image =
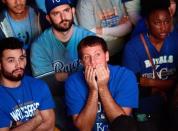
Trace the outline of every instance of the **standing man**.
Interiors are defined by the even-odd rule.
[[[49,22],[51,23],[52,27],[48,29],[45,30],[43,34],[41,34],[37,40],[33,43],[31,53],[31,59],[33,74],[35,77],[40,78],[46,81],[51,88],[55,100],[59,98],[59,101],[55,103],[60,104],[58,111],[59,110],[61,110],[66,107],[63,106],[65,105],[61,99],[64,95],[64,82],[69,75],[74,72],[79,70],[81,67],[80,60],[79,62],[77,51],[77,46],[80,40],[89,35],[93,35],[93,33],[83,28],[77,26],[73,24],[73,21],[74,9],[70,0],[47,0],[45,1],[47,13],[46,17]],[[62,117],[63,112],[59,117],[61,120],[62,118],[66,119],[66,116]],[[66,124],[60,124],[60,126],[64,126]],[[64,111],[65,113],[65,108]]]
[[[92,129],[98,131],[107,131],[108,129],[109,122],[111,122],[117,117],[123,115],[131,115],[132,108],[137,108],[138,104],[138,90],[135,76],[132,72],[123,67],[108,65],[107,63],[109,60],[109,55],[106,43],[103,39],[96,36],[88,36],[82,40],[79,44],[78,49],[78,53],[84,67],[84,70],[76,73],[70,76],[66,82],[65,92],[66,94],[66,102],[68,110],[68,114],[72,115],[75,126],[81,131],[91,131]]]
[[[0,69],[1,73],[0,100],[0,131],[8,131],[12,129],[14,131],[36,131],[40,130],[49,131],[53,131],[54,129],[55,117],[53,109],[54,107],[54,103],[48,87],[45,83],[40,80],[35,79],[24,75],[24,71],[26,64],[26,56],[22,47],[22,43],[16,38],[10,37],[0,41]]]
[[[5,6],[6,7],[0,14],[0,39],[1,39],[9,37],[15,37],[21,40],[24,48],[26,49],[27,53],[27,58],[28,62],[27,67],[27,71],[25,71],[29,74],[31,74],[30,60],[29,57],[30,50],[31,44],[37,36],[41,33],[41,29],[39,21],[39,19],[37,11],[30,7],[26,5],[26,0],[2,0],[2,2]]]

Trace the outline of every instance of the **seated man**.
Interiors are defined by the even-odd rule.
[[[57,94],[56,90],[58,90],[58,93],[63,91],[57,89],[62,86],[61,85],[70,74],[80,69],[81,67],[77,54],[77,46],[81,39],[89,35],[95,34],[83,28],[77,26],[73,24],[73,21],[74,9],[70,1],[66,0],[55,1],[51,0],[47,0],[45,1],[47,13],[46,17],[50,24],[51,24],[51,28],[45,30],[32,45],[31,54],[31,60],[32,66],[33,76],[44,79],[50,86],[52,89],[53,94]],[[56,85],[54,84],[57,83]]]
[[[65,90],[66,96],[66,101],[68,113],[70,115],[72,115],[74,124],[79,130],[84,131],[89,131],[93,129],[99,131],[107,131],[109,127],[108,128],[108,123],[113,121],[117,117],[121,115],[130,115],[132,111],[132,108],[137,108],[138,104],[138,90],[136,82],[136,78],[132,72],[123,67],[108,65],[107,63],[109,60],[109,54],[106,43],[103,39],[96,36],[88,36],[82,40],[79,44],[78,49],[78,54],[84,67],[84,70],[76,73],[70,76],[66,82]]]
[[[48,87],[45,83],[40,80],[35,79],[24,75],[24,71],[26,64],[26,57],[22,48],[22,43],[16,38],[10,37],[0,41],[0,65],[1,75],[0,98],[0,131],[8,131],[12,129],[14,131],[39,131],[37,130],[44,131],[53,131],[54,129],[55,117],[53,109],[54,107],[54,103]]]
[[[32,45],[31,54],[31,60],[33,75],[38,78],[45,80],[49,86],[51,90],[57,105],[56,104],[57,117],[56,122],[58,126],[62,129],[67,130],[68,126],[68,119],[66,121],[65,103],[63,102],[64,90],[64,83],[67,77],[74,72],[80,70],[81,66],[80,62],[78,58],[77,50],[77,46],[81,39],[89,35],[95,34],[74,24],[73,25],[74,19],[73,20],[74,12],[74,8],[72,3],[68,0],[46,0],[45,2],[47,13],[46,17],[50,24],[51,24],[51,28],[46,29],[38,38]]]

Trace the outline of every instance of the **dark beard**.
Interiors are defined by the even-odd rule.
[[[1,75],[5,78],[11,81],[15,81],[16,82],[22,80],[22,79],[24,75],[24,72],[22,75],[20,74],[17,76],[13,76],[13,73],[17,70],[12,71],[12,73],[10,73],[6,71],[3,69],[1,71]],[[24,71],[24,69],[20,68],[20,69]]]
[[[69,24],[68,27],[64,28],[64,27],[59,26],[59,24],[54,24],[52,21],[52,26],[55,27],[53,28],[60,32],[64,32],[68,31],[71,27],[73,23],[72,19],[71,21],[69,20],[64,20],[62,21],[61,22],[61,23],[66,21],[70,23]]]

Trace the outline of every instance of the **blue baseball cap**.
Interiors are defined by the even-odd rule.
[[[58,6],[65,4],[73,5],[71,1],[72,0],[45,0],[45,3],[47,14],[49,14],[51,10]]]

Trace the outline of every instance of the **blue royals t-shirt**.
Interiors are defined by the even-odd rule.
[[[138,106],[138,89],[136,81],[136,79],[133,73],[127,69],[123,67],[109,65],[110,74],[110,78],[108,86],[110,92],[112,96],[116,103],[122,107],[137,108]],[[65,89],[65,99],[67,107],[67,111],[69,115],[73,115],[78,114],[82,111],[85,105],[88,98],[88,89],[87,84],[84,77],[83,71],[81,71],[71,75],[66,82]],[[95,122],[93,129],[95,131],[108,131],[108,121],[105,114],[104,110],[100,101],[98,101],[98,109]]]
[[[31,77],[24,76],[24,78],[23,78],[20,86],[15,88],[10,88],[2,86],[0,86],[0,128],[16,126],[16,123],[20,122],[24,122],[29,120],[35,115],[35,111],[38,109],[39,110],[43,110],[50,109],[54,108],[54,103],[50,92],[47,85],[42,81]]]

